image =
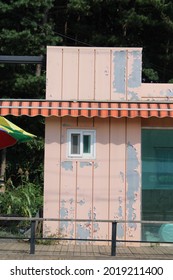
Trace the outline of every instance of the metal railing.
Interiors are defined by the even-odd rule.
[[[0,221],[21,221],[29,221],[30,223],[30,237],[26,238],[25,236],[20,237],[18,236],[15,237],[7,236],[4,237],[0,236],[0,239],[24,239],[22,240],[28,239],[30,243],[30,254],[35,254],[36,239],[37,240],[64,240],[77,241],[81,241],[106,242],[110,242],[111,244],[111,256],[116,256],[117,242],[120,243],[154,243],[173,244],[173,242],[158,241],[136,240],[123,240],[117,239],[117,225],[120,224],[159,224],[157,225],[166,224],[173,224],[173,221],[138,221],[130,220],[132,221],[120,220],[103,220],[93,219],[95,220],[87,219],[65,219],[43,218],[37,218],[15,217],[1,217],[0,215]],[[37,237],[36,234],[36,222],[47,222],[45,221],[64,222],[86,222],[95,223],[99,222],[106,223],[111,223],[111,239],[103,239],[87,238],[55,237]]]

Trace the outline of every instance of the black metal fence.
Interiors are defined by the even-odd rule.
[[[153,224],[173,224],[173,221],[140,221],[110,220],[99,220],[93,219],[95,220],[79,219],[60,219],[36,218],[14,217],[0,217],[0,222],[5,221],[5,222],[20,221],[18,222],[25,221],[30,222],[30,235],[28,239],[30,244],[30,254],[35,254],[36,241],[39,240],[66,240],[73,241],[106,242],[110,242],[111,244],[111,256],[116,256],[117,243],[154,243],[173,244],[173,242],[158,241],[136,240],[123,240],[117,239],[117,225],[120,224]],[[94,222],[111,223],[111,239],[96,239],[86,238],[88,239],[83,238],[53,237],[37,237],[36,234],[36,222],[46,222],[44,221],[65,222]],[[6,236],[4,237],[0,236],[0,239],[15,239],[19,240],[22,239],[26,239],[26,237],[22,236],[16,236],[14,237],[10,236]],[[173,241],[173,236],[172,239]]]

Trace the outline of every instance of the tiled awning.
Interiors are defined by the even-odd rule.
[[[0,115],[3,116],[10,115],[17,116],[26,115],[32,117],[40,115],[45,117],[54,116],[61,117],[68,116],[77,117],[82,116],[90,118],[95,117],[99,117],[104,118],[109,117],[120,118],[124,117],[131,118],[139,117],[146,118],[155,117],[160,118],[169,117],[173,117],[173,103],[169,102],[156,103],[152,102],[101,102],[69,101],[65,101],[31,100],[0,100]]]

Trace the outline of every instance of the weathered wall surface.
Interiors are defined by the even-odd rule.
[[[158,101],[173,100],[173,84],[168,84],[142,83],[142,48],[88,48],[66,47],[48,47],[47,54],[47,74],[46,99],[51,100],[62,100],[111,101]]]
[[[136,95],[135,90],[141,86],[141,48],[85,48],[53,47],[48,47],[47,76],[46,99],[69,100],[120,100],[135,99]]]
[[[93,118],[95,119],[77,118],[71,118],[67,117],[61,119],[53,117],[46,119],[46,127],[45,166],[45,192],[44,196],[45,200],[44,217],[48,218],[52,217],[66,219],[95,219],[140,220],[140,161],[140,119],[133,120],[106,118],[108,119]],[[96,160],[70,160],[66,157],[67,153],[67,128],[87,128],[96,130]],[[111,225],[107,223],[87,222],[83,223],[63,222],[59,223],[51,222],[46,224],[46,229],[50,228],[55,232],[60,231],[65,236],[77,238],[110,238],[111,234]],[[118,238],[123,239],[129,239],[140,238],[140,230],[134,223],[129,224],[122,224],[118,226]]]
[[[155,118],[149,119],[131,118],[101,118],[65,117],[61,118],[51,117],[46,119],[45,152],[44,218],[92,219],[141,220],[141,126],[151,126],[156,127],[173,126],[170,118],[159,120]],[[173,97],[173,84],[149,84],[141,83],[141,64],[142,57],[140,48],[88,48],[66,47],[48,47],[46,100],[80,101],[136,101],[170,101]],[[96,160],[73,160],[67,158],[67,128],[87,128],[96,130]],[[78,223],[70,222],[50,223],[46,222],[44,229],[52,232],[57,232],[65,236],[77,238],[111,238],[111,225],[94,222]],[[132,222],[118,225],[118,238],[127,240],[132,239],[136,240],[140,239],[140,225]]]

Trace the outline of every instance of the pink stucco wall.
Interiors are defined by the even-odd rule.
[[[80,117],[76,118],[68,117],[59,118],[55,117],[46,118],[45,145],[44,211],[44,218],[90,219],[141,220],[141,127],[157,127],[172,126],[172,120],[168,118],[160,120],[154,118],[150,119],[108,118],[88,118]],[[142,61],[140,48],[88,48],[48,47],[47,58],[47,75],[46,100],[68,100],[110,101],[167,101],[173,99],[173,84],[145,84],[141,82],[141,67]],[[43,230],[49,234],[60,234],[64,236],[79,238],[111,238],[111,225],[94,222],[76,223],[75,222],[46,222]],[[84,128],[96,130],[96,156],[94,160],[67,159],[67,128]],[[140,239],[141,230],[139,224],[131,223],[118,225],[118,238],[126,240],[135,240]]]
[[[173,100],[173,84],[142,83],[142,48],[94,48],[62,47],[48,47],[47,52],[47,72],[46,95],[46,99],[51,100],[80,100],[115,101],[119,100],[138,101],[151,101],[155,100],[160,101],[169,100]]]
[[[141,84],[141,53],[142,49],[138,48],[90,48],[48,47],[47,54],[48,54],[47,67],[47,75],[46,98],[52,100],[52,99],[65,100],[115,100],[120,99],[125,100],[134,96],[135,94],[131,88],[139,88]]]
[[[140,220],[140,119],[130,120],[109,118],[105,119],[96,118],[92,119],[78,118],[59,118],[54,117],[46,119],[45,171],[45,186],[44,217],[76,219],[95,219]],[[67,157],[67,128],[91,128],[96,130],[96,160],[69,160]],[[60,231],[62,235],[80,238],[110,238],[111,234],[111,225],[107,223],[84,223],[62,222],[59,224],[54,222],[46,223],[46,228],[55,233]],[[140,233],[135,224],[123,224],[118,227],[118,237],[121,239],[127,239],[140,238]]]

